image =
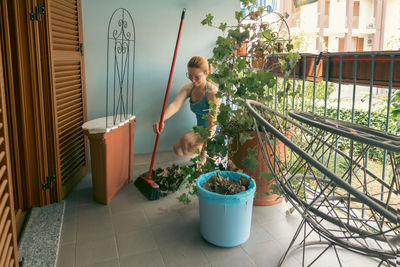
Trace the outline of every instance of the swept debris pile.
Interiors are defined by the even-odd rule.
[[[185,178],[181,171],[181,167],[178,165],[174,164],[170,167],[162,168],[158,168],[154,170],[153,171],[151,177],[152,175],[152,180],[158,184],[162,195],[163,196],[167,195],[169,193],[174,192],[178,190]],[[147,171],[146,174],[142,174],[147,175]]]

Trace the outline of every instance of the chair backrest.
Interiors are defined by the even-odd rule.
[[[289,113],[295,120],[281,114],[253,100],[246,100],[246,107],[253,117],[264,158],[282,192],[313,228],[330,241],[363,254],[389,260],[394,260],[398,251],[398,247],[400,231],[400,159],[399,155],[400,149],[398,137],[357,125],[330,119],[307,113],[299,112]],[[386,180],[381,179],[378,172],[382,172],[371,159],[367,165],[368,151],[377,147],[386,148],[390,160],[391,178]]]

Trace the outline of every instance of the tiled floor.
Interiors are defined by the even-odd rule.
[[[170,266],[174,267],[185,266],[193,267],[198,266],[227,266],[231,267],[262,266],[277,266],[277,265],[300,221],[300,216],[296,214],[286,215],[288,205],[284,203],[269,207],[254,207],[253,212],[251,235],[248,241],[240,246],[233,248],[219,248],[208,243],[200,236],[199,227],[198,202],[196,198],[189,206],[185,206],[177,201],[178,192],[158,201],[149,201],[145,199],[133,184],[129,184],[120,191],[108,206],[98,204],[92,200],[92,183],[90,173],[73,190],[66,198],[66,209],[58,258],[58,267],[91,266],[101,267],[154,266]],[[356,254],[341,250],[342,266],[377,266],[376,262],[370,259]],[[187,162],[189,158],[178,158],[171,153],[163,152],[157,155],[158,166],[167,166],[173,163],[181,164]],[[134,178],[146,171],[150,160],[150,155],[141,155],[135,157]],[[325,267],[339,266],[332,249],[320,258],[313,266],[321,266]],[[292,253],[283,266],[301,266],[302,250]],[[316,256],[321,250],[311,248],[307,250],[306,258],[311,260],[311,255]]]

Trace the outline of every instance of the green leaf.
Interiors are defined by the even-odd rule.
[[[184,204],[187,205],[191,203],[191,201],[186,193],[184,193],[180,195],[177,199]]]
[[[221,21],[219,28],[220,30],[225,31],[227,27],[227,23],[222,23]]]
[[[273,184],[270,186],[270,190],[271,189],[273,194],[280,194],[280,190],[278,185],[277,184]]]
[[[223,128],[226,128],[228,125],[230,118],[231,111],[231,107],[228,105],[221,104],[220,109],[220,113],[218,115],[217,119]]]
[[[209,114],[213,117],[217,116],[216,115],[216,105],[214,101],[210,100],[209,102],[208,100],[209,106]],[[208,120],[208,115],[207,118]]]
[[[242,144],[243,145],[247,140],[251,140],[254,138],[252,137],[251,137],[250,133],[246,132],[241,132],[239,136],[240,144]]]
[[[243,59],[239,57],[237,59],[237,67],[239,72],[242,72],[246,66],[247,62],[246,59]]]
[[[242,42],[248,39],[250,34],[248,30],[243,30],[245,31],[241,32],[238,40],[240,42]]]
[[[285,59],[283,59],[279,58],[278,60],[279,64],[281,67],[281,69],[286,70],[287,68],[287,63]]]
[[[286,212],[286,215],[289,215],[293,213],[295,209],[294,207],[289,208],[291,209],[286,210],[285,214]]]
[[[240,11],[236,11],[235,13],[235,17],[238,23],[240,23],[242,16],[243,18],[243,13]]]
[[[289,59],[289,66],[292,71],[295,67],[297,63],[300,58],[300,54],[297,52],[295,53],[289,53],[287,58]],[[288,49],[290,52],[289,48]]]
[[[259,174],[263,177],[263,178],[270,182],[270,181],[274,180],[274,177],[272,173],[267,173],[263,171]]]
[[[214,17],[215,16],[212,16],[209,12],[207,15],[206,13],[206,18],[203,20],[201,22],[202,25],[206,25],[207,24],[208,26],[212,26],[212,21]]]
[[[241,2],[245,8],[250,7],[254,5],[256,5],[256,0],[241,0]]]
[[[270,81],[275,79],[274,74],[271,72],[267,72],[263,70],[258,70],[257,73],[257,78],[260,82],[262,84],[266,84],[270,82]]]
[[[247,167],[252,171],[254,171],[256,166],[257,166],[258,162],[255,158],[255,157],[258,153],[258,151],[250,148],[248,148],[248,157],[243,158],[242,160],[242,164]]]
[[[204,140],[208,138],[210,134],[210,133],[209,129],[202,126],[194,126],[193,128],[193,132],[198,134],[202,140]]]
[[[396,117],[400,115],[400,108],[395,108],[394,110],[393,108],[391,112],[394,117]]]

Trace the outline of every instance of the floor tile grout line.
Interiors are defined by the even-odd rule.
[[[74,265],[73,267],[77,266],[77,241],[78,225],[78,211],[76,206],[74,207],[75,211],[76,221],[75,238],[74,249],[75,253],[74,258]],[[66,203],[67,205],[67,202]]]
[[[73,266],[77,267],[86,266],[84,265],[78,266],[77,261],[77,252],[78,242],[78,238],[77,234],[79,230],[79,221],[78,210],[75,212],[77,212],[76,217],[77,215],[77,224],[75,248],[75,265]],[[113,233],[114,234],[114,230],[113,227],[111,219],[110,208],[110,207],[111,206],[107,205],[108,214],[110,217],[110,221]],[[119,263],[118,251],[118,249],[117,252],[117,258],[113,258],[105,259],[103,260],[106,261],[116,259],[117,259]],[[117,248],[116,240],[115,239],[115,235],[114,235],[114,239],[116,250]],[[93,262],[91,263],[85,265],[88,265],[98,263],[100,262]],[[94,242],[92,241],[87,241],[90,242]],[[103,237],[102,239],[104,239]],[[83,243],[85,243],[84,241]],[[82,245],[82,242],[81,243]]]
[[[150,221],[146,213],[146,212],[143,211],[145,217],[147,222],[148,222],[150,231],[154,239],[158,251],[161,256],[164,266],[167,266],[166,261],[166,260],[161,252],[161,248],[159,246],[158,242],[156,241],[155,234],[153,228],[153,227],[155,227],[150,225]]]
[[[254,260],[253,259],[242,246],[244,244],[240,244],[242,245],[239,245],[245,254],[246,255],[247,255],[251,262],[257,267],[259,266],[254,262]]]
[[[111,207],[112,206],[108,205],[107,204],[110,218],[110,222],[112,229],[114,242],[117,256],[118,265],[120,265],[119,263],[119,259],[120,259],[118,246],[116,233],[112,219],[111,208]]]

